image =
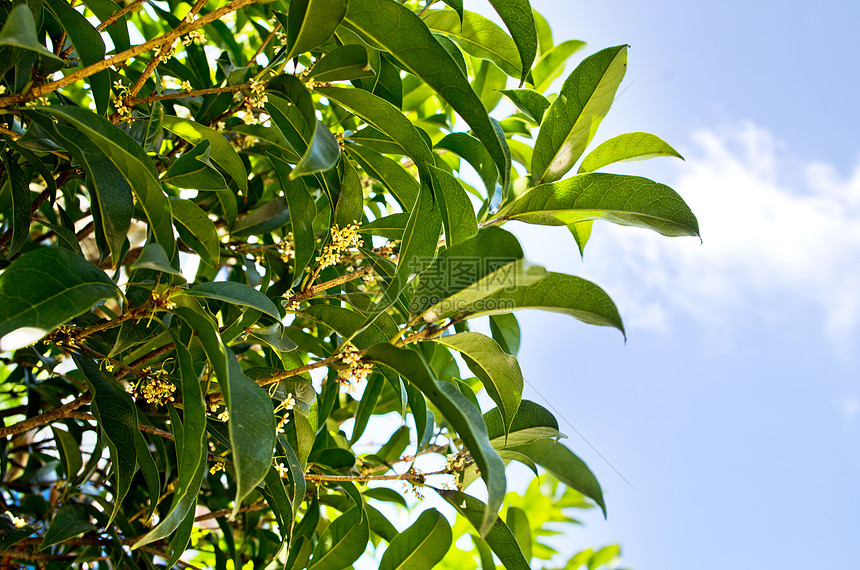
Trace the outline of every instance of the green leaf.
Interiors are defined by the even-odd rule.
[[[130,395],[114,383],[105,379],[96,363],[89,358],[76,353],[71,354],[77,367],[83,374],[93,396],[91,407],[92,414],[107,437],[115,481],[113,502],[114,506],[108,522],[108,527],[119,512],[122,502],[129,490],[139,462],[151,463],[150,467],[155,467],[139,428],[137,408]],[[156,484],[155,494],[151,494],[150,513],[155,508],[158,490]]]
[[[169,168],[161,180],[181,188],[201,190],[217,190],[229,188],[222,174],[215,168],[210,159],[211,142],[205,139],[191,149],[183,153]]]
[[[298,278],[314,257],[315,247],[315,236],[313,226],[313,221],[316,215],[316,207],[312,197],[303,179],[291,179],[289,164],[272,152],[269,157],[281,183],[290,216],[289,221],[294,241],[294,260],[293,275]]]
[[[115,285],[103,271],[66,249],[52,247],[35,249],[20,256],[0,275],[0,352],[14,350],[37,341],[56,328],[74,317],[87,311],[97,304],[116,295],[118,291]]]
[[[412,525],[393,539],[385,551],[379,566],[379,570],[411,570],[430,569],[441,561],[452,545],[453,535],[447,519],[435,508],[430,508],[422,512]]]
[[[528,89],[512,89],[510,90],[503,90],[502,93],[510,99],[518,108],[529,116],[535,124],[540,125],[544,116],[546,110],[550,107],[551,103],[548,99],[536,91]]]
[[[408,508],[408,504],[403,496],[393,489],[386,487],[375,487],[373,488],[368,488],[363,491],[363,495],[368,498],[391,503],[401,506],[405,509]]]
[[[171,208],[176,229],[184,243],[200,256],[203,262],[208,265],[214,266],[218,264],[220,259],[220,241],[214,224],[207,215],[197,204],[190,200],[171,198]]]
[[[502,502],[506,487],[504,463],[490,444],[484,423],[479,411],[452,383],[436,381],[433,373],[418,353],[408,349],[398,348],[386,343],[380,343],[367,349],[364,359],[369,362],[375,362],[390,368],[402,376],[424,393],[461,437],[478,466],[488,491],[490,507],[484,510],[483,517],[476,525],[482,535],[486,535],[495,519]]]
[[[505,88],[507,81],[507,75],[495,65],[488,61],[484,60],[474,60],[477,68],[472,82],[472,86],[485,108],[488,112],[493,111],[500,101],[502,96],[501,91]]]
[[[105,45],[100,34],[83,15],[62,0],[48,0],[47,5],[62,24],[65,31],[73,44],[83,66],[89,66],[103,60],[105,55]],[[108,110],[110,94],[110,77],[107,69],[91,75],[88,79],[98,113],[103,116]]]
[[[344,159],[342,163],[342,174],[340,184],[340,191],[335,208],[334,218],[334,222],[342,228],[362,220],[364,205],[364,197],[361,180],[349,160]]]
[[[296,0],[289,3],[287,34],[287,44],[289,48],[285,59],[290,59],[295,56],[311,50],[324,43],[330,38],[343,19],[347,9],[347,0]]]
[[[579,169],[579,173],[592,172],[610,164],[623,161],[640,160],[661,156],[673,156],[683,160],[682,156],[673,148],[660,138],[653,134],[642,132],[635,132],[620,135],[606,141],[597,147],[583,159]]]
[[[553,81],[559,77],[563,71],[566,63],[570,56],[586,46],[585,42],[574,40],[567,40],[543,53],[540,59],[532,71],[534,88],[537,93],[544,93],[549,88]]]
[[[595,476],[584,462],[564,445],[549,439],[540,439],[529,444],[509,447],[510,451],[522,454],[546,469],[565,484],[595,501],[606,516],[606,509],[601,488]]]
[[[446,246],[451,247],[474,237],[478,232],[477,222],[471,201],[460,183],[449,173],[441,169],[431,166],[431,175],[438,200],[439,208],[445,233]]]
[[[243,193],[247,188],[247,174],[243,163],[233,147],[222,134],[215,130],[195,122],[189,119],[185,119],[174,115],[166,114],[163,119],[162,126],[193,145],[197,145],[206,139],[210,144],[209,152],[211,160],[226,171],[238,185]]]
[[[577,222],[603,219],[617,224],[647,228],[667,236],[699,236],[698,223],[695,216],[680,196],[668,186],[641,177],[587,172],[558,182],[540,185],[530,190],[499,211],[495,216],[495,220],[517,220],[540,225],[567,225]]]
[[[134,204],[132,188],[123,174],[99,148],[78,130],[55,124],[43,115],[43,120],[37,122],[50,131],[65,147],[80,165],[87,175],[88,188],[95,195],[101,228],[108,243],[114,265],[121,263],[120,257],[126,238],[134,211]]]
[[[228,426],[236,481],[236,496],[231,516],[236,517],[242,502],[266,476],[272,461],[276,426],[271,400],[265,390],[246,376],[232,352],[228,351],[229,381],[218,381],[229,412]]]
[[[492,295],[501,289],[530,284],[544,277],[547,273],[542,267],[529,264],[525,259],[522,248],[514,235],[500,228],[490,227],[482,230],[473,238],[445,250],[421,276],[410,306],[411,313],[423,316],[424,322],[429,323],[451,316],[464,313],[478,301]]]
[[[519,78],[523,76],[519,53],[513,40],[505,31],[492,21],[474,12],[464,11],[462,15],[462,25],[460,16],[454,10],[435,10],[427,13],[423,20],[431,31],[443,33],[454,39],[463,49],[467,53],[474,57],[491,61],[507,74],[512,77]]]
[[[528,0],[489,0],[507,27],[516,45],[520,58],[522,72],[520,78],[520,85],[526,80],[536,55],[538,42],[537,37],[536,25],[532,9]]]
[[[346,148],[347,154],[361,165],[366,174],[382,183],[405,211],[410,210],[418,195],[420,185],[416,180],[400,163],[366,147],[350,143]]]
[[[520,344],[520,328],[516,317],[512,314],[502,313],[503,314],[490,315],[489,320],[490,328],[493,339],[497,342],[502,350],[511,355],[516,356],[518,352]]]
[[[616,92],[624,76],[627,65],[627,46],[623,45],[603,50],[585,59],[565,81],[559,95],[546,112],[535,145],[531,168],[531,173],[536,184],[558,181],[571,169],[591,141],[599,125],[611,106]]]
[[[529,570],[529,565],[522,552],[516,538],[509,527],[498,516],[494,516],[488,532],[481,532],[482,536],[507,570]],[[433,489],[450,504],[477,529],[482,530],[486,520],[487,506],[481,501],[462,492],[451,490]]]
[[[274,304],[266,295],[247,285],[235,282],[225,281],[199,283],[181,294],[219,300],[239,306],[253,308],[278,320],[281,318],[277,308]]]
[[[282,197],[278,197],[267,202],[249,213],[238,220],[233,228],[232,235],[237,236],[243,236],[269,233],[278,230],[290,221],[290,216],[287,202]]]
[[[93,508],[88,505],[71,503],[65,505],[58,510],[49,528],[45,533],[43,540],[39,546],[40,551],[50,546],[61,543],[87,531],[92,530],[97,527],[91,522],[92,512]]]
[[[128,182],[134,193],[148,220],[156,242],[162,246],[168,254],[168,258],[172,258],[176,249],[169,201],[162,188],[152,161],[138,144],[127,134],[104,118],[82,108],[58,105],[35,108],[55,115],[68,122],[89,138],[114,164]]]
[[[336,48],[324,55],[314,66],[307,77],[315,81],[324,82],[350,80],[375,75],[370,66],[367,51],[364,47],[357,45],[344,45]]]
[[[506,523],[514,535],[527,562],[531,560],[532,556],[532,534],[527,515],[523,510],[513,506],[509,506],[507,510],[506,519]]]
[[[359,233],[364,233],[382,236],[389,240],[398,240],[402,239],[403,233],[410,217],[410,213],[404,212],[381,217],[360,226]]]
[[[481,381],[488,395],[497,405],[502,414],[506,432],[512,423],[521,399],[523,387],[523,379],[522,372],[516,358],[505,353],[494,340],[482,334],[473,332],[462,333],[434,338],[433,342],[452,348],[463,355],[469,368]]]
[[[290,173],[291,178],[328,170],[336,164],[340,156],[340,149],[337,140],[328,128],[317,120],[313,101],[309,92],[297,77],[290,75],[280,75],[269,82],[268,89],[275,89],[287,99],[271,96],[265,106],[275,125],[287,139],[291,140],[290,133],[294,132],[301,137],[301,145],[296,150],[302,154],[301,160]],[[293,106],[288,106],[287,101]]]
[[[51,425],[52,432],[63,462],[66,472],[66,479],[71,482],[83,466],[82,456],[81,452],[80,445],[69,432],[60,429]]]
[[[574,222],[566,226],[574,238],[582,258],[584,258],[584,249],[590,237],[593,225],[593,220],[585,220],[587,221]]]
[[[309,570],[341,570],[348,567],[362,555],[368,543],[370,530],[368,520],[360,507],[354,507],[344,513],[332,522],[323,534],[314,550]]]
[[[363,392],[356,411],[352,434],[349,441],[352,446],[363,434],[372,415],[385,383],[385,378],[380,374],[374,374],[368,379],[367,384]]]
[[[180,271],[172,266],[163,248],[157,243],[148,243],[142,250],[139,256],[135,262],[128,266],[128,271],[133,271],[143,269],[156,271],[176,276],[184,280],[184,277]]]
[[[9,252],[10,257],[18,252],[29,239],[29,232],[31,208],[29,184],[22,169],[11,152],[3,152],[3,159],[7,172],[7,178],[10,186],[12,217],[12,239],[10,243]]]
[[[174,432],[181,432],[181,451],[178,461],[178,476],[169,512],[158,525],[134,543],[133,549],[167,537],[180,527],[189,515],[194,513],[198,493],[207,470],[208,458],[205,434],[206,428],[206,406],[198,376],[195,372],[192,356],[175,335],[174,341],[180,376],[183,411],[183,420],[181,425],[173,425]]]
[[[504,138],[496,132],[482,103],[471,87],[454,59],[436,39],[421,19],[407,8],[392,0],[350,0],[346,20],[356,31],[378,43],[386,49],[409,71],[422,79],[441,95],[468,124],[490,153],[500,173],[503,188],[507,188],[510,172],[510,159],[506,158]]]
[[[60,69],[65,65],[64,61],[46,49],[44,45],[39,42],[37,35],[36,25],[32,11],[26,4],[18,4],[9,12],[0,34],[0,46],[8,46],[32,52],[37,55],[41,63],[41,68],[44,73],[50,74]]]
[[[369,124],[383,132],[396,142],[413,161],[424,177],[429,176],[428,165],[434,163],[433,155],[427,143],[413,123],[398,109],[387,101],[367,91],[353,88],[325,87],[317,87],[315,91],[336,102],[365,120]]]
[[[496,169],[492,162],[492,158],[482,143],[467,133],[450,133],[444,137],[433,148],[450,150],[466,160],[475,170],[481,178],[487,190],[487,195],[491,196],[495,193],[498,176]]]
[[[117,19],[103,30],[108,33],[114,44],[116,53],[124,51],[131,47],[129,37],[127,22],[127,16],[123,15]],[[84,3],[96,16],[102,22],[106,20],[113,14],[119,11],[121,7],[111,0],[84,0]]]
[[[556,439],[564,436],[560,432],[557,420],[550,412],[538,404],[528,400],[522,400],[516,414],[507,430],[498,407],[493,409],[484,414],[484,419],[491,442],[498,450],[529,444],[540,439]]]

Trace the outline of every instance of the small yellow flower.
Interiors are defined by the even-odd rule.
[[[223,462],[219,461],[215,461],[212,465],[209,470],[210,474],[214,474],[220,471],[225,471],[225,465]]]
[[[277,461],[274,465],[274,467],[278,473],[280,477],[286,477],[289,471],[288,468],[281,463]]]
[[[192,91],[192,87],[189,81],[187,80],[183,80],[180,85],[180,88],[188,92]]]

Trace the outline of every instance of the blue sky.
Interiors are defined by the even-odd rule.
[[[623,91],[598,133],[596,143],[623,132],[645,130],[662,136],[686,157],[686,162],[662,159],[611,170],[650,177],[675,187],[699,217],[703,239],[670,239],[639,230],[597,223],[583,262],[563,229],[513,225],[533,261],[594,280],[614,297],[629,329],[626,346],[617,331],[586,326],[560,315],[520,312],[523,338],[520,360],[526,377],[634,485],[633,490],[571,430],[569,444],[591,465],[604,486],[610,511],[607,521],[596,515],[563,544],[576,548],[621,542],[624,565],[641,570],[750,568],[853,567],[860,565],[860,363],[856,354],[860,327],[860,116],[857,104],[860,7],[844,2],[730,2],[532,1],[533,6],[551,20],[556,40],[579,39],[589,42],[587,54],[612,45],[630,43],[629,65]],[[527,388],[524,397],[541,400]]]

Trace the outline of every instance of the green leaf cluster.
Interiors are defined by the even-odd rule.
[[[561,509],[607,507],[598,479],[567,443],[552,412],[522,396],[529,375],[516,360],[521,335],[515,312],[530,308],[567,314],[584,323],[625,330],[615,302],[595,283],[533,264],[507,222],[568,226],[581,253],[597,220],[641,227],[669,236],[698,236],[697,219],[674,189],[646,178],[602,172],[614,162],[681,155],[654,134],[627,132],[594,146],[596,132],[627,72],[627,45],[605,48],[582,59],[565,75],[566,63],[584,44],[574,39],[555,44],[545,19],[524,0],[490,0],[496,16],[477,13],[461,1],[303,0],[129,3],[125,9],[111,0],[37,1],[0,4],[0,382],[0,496],[9,513],[0,519],[0,563],[13,566],[38,561],[136,569],[174,566],[341,569],[370,558],[383,569],[444,567],[523,568],[552,556],[546,523],[573,522]],[[549,484],[533,483],[524,496],[510,493],[505,471],[511,462],[523,463]],[[435,497],[437,508],[415,509],[408,525],[393,524],[390,509],[414,506],[404,489]],[[617,558],[617,546],[577,554],[564,568],[598,568]],[[472,534],[474,550],[460,550],[463,535]],[[564,76],[558,93],[547,92]]]

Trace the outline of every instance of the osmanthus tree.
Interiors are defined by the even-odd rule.
[[[514,311],[529,308],[560,312],[590,324],[624,328],[612,299],[594,283],[530,264],[507,221],[568,227],[582,251],[596,219],[651,229],[667,236],[698,235],[696,217],[673,189],[645,178],[597,172],[613,162],[679,154],[654,134],[624,133],[586,152],[626,73],[627,45],[605,48],[581,60],[555,95],[544,95],[582,42],[553,43],[548,24],[523,0],[490,0],[500,24],[464,8],[463,2],[371,0],[213,0],[115,3],[110,0],[5,0],[0,3],[0,127],[2,142],[0,317],[2,447],[0,474],[0,565],[93,568],[211,567],[348,568],[365,554],[385,569],[479,564],[523,569],[546,553],[533,539],[550,519],[506,500],[506,464],[516,461],[551,474],[565,486],[546,488],[549,504],[606,506],[593,472],[565,445],[552,412],[522,397],[523,375],[515,357],[520,339]],[[446,516],[430,507],[397,528],[385,515],[411,489],[451,505],[461,518],[454,529],[474,536],[475,554],[462,554]],[[568,567],[606,562],[602,551],[572,560]],[[490,336],[470,329],[476,317],[488,317]]]

